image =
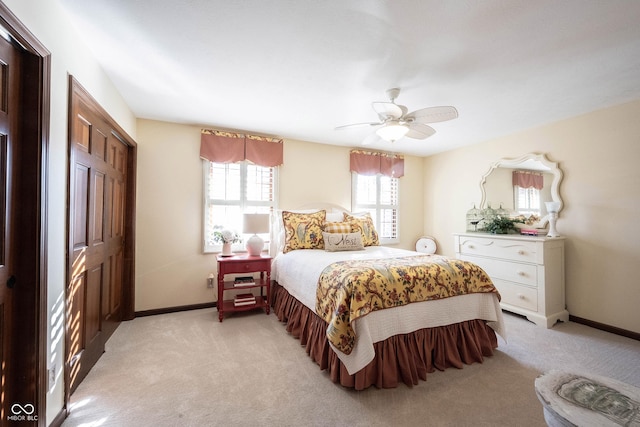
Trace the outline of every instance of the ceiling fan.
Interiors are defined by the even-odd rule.
[[[449,106],[427,107],[409,113],[407,107],[403,105],[396,104],[395,100],[398,96],[400,92],[400,88],[392,88],[385,91],[390,101],[388,102],[373,102],[372,107],[379,117],[380,122],[373,122],[350,124],[336,127],[335,129],[343,129],[367,126],[380,126],[376,131],[377,136],[387,141],[393,142],[405,136],[414,139],[425,139],[433,135],[437,131],[427,124],[451,120],[457,118],[458,114],[456,108]]]

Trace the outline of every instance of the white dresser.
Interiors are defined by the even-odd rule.
[[[501,307],[505,310],[526,316],[531,321],[539,325],[549,328],[559,320],[568,322],[569,314],[565,306],[564,237],[549,238],[545,237],[522,236],[514,234],[502,235],[479,233],[455,233],[455,249],[457,258],[473,262],[483,268],[491,278],[501,296]]]

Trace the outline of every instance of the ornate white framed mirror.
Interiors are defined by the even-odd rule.
[[[506,158],[496,161],[482,177],[480,182],[481,192],[480,210],[488,207],[505,209],[517,215],[529,216],[533,210],[538,209],[540,221],[535,224],[535,228],[544,228],[548,222],[549,216],[544,202],[552,201],[560,203],[558,213],[563,209],[563,203],[560,193],[560,185],[564,174],[556,162],[550,161],[545,154],[529,153],[517,158]],[[538,194],[537,207],[528,206],[524,208],[519,204],[518,189],[514,188],[512,175],[515,170],[524,173],[532,173],[543,177],[543,185]]]

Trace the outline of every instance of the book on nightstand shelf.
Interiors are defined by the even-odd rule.
[[[248,294],[241,294],[234,297],[234,306],[241,306],[254,304],[256,303],[256,299],[254,295],[252,294],[246,293]]]
[[[252,286],[255,285],[255,281],[253,277],[251,276],[246,276],[244,277],[236,277],[234,280],[234,287]]]

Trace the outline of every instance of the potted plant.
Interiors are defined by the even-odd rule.
[[[229,229],[214,228],[213,235],[213,241],[218,244],[222,244],[222,251],[221,255],[226,256],[232,255],[231,249],[231,245],[234,243],[241,242],[242,240],[239,234]]]
[[[518,219],[514,219],[502,216],[498,216],[490,220],[485,222],[484,227],[484,231],[495,234],[507,234],[512,231],[517,231],[515,224],[518,223],[522,223],[523,221]]]

